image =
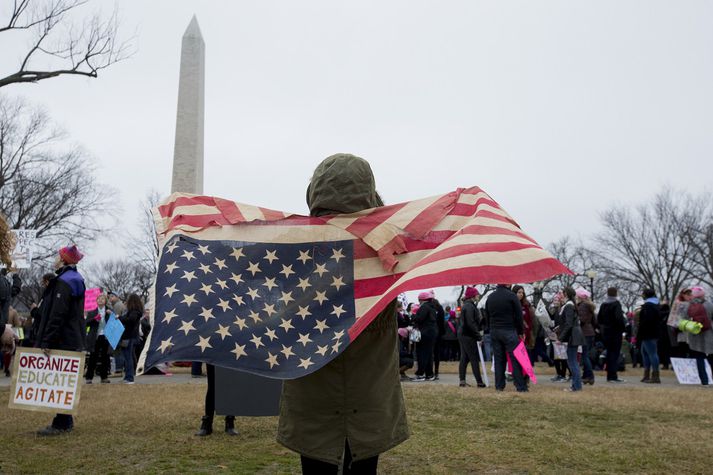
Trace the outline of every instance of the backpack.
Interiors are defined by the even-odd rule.
[[[711,321],[703,304],[695,301],[690,303],[687,314],[690,320],[700,323],[702,327],[701,331],[706,331],[711,329]]]

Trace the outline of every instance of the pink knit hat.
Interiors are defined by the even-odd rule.
[[[576,296],[581,299],[588,299],[591,295],[591,293],[584,288],[580,287],[576,289]]]
[[[693,298],[698,298],[702,299],[705,298],[705,291],[702,287],[698,286],[695,286],[691,288],[691,294]]]
[[[420,301],[427,300],[431,299],[435,297],[433,292],[432,290],[430,291],[424,291],[420,293],[419,292],[418,299]]]
[[[417,304],[413,304],[411,307],[411,313],[415,315],[419,309],[420,307],[421,306]]]
[[[62,260],[67,264],[72,265],[77,264],[84,256],[78,249],[76,245],[72,245],[64,247],[59,250],[59,255]]]
[[[478,290],[474,287],[467,287],[465,291],[465,298],[467,299],[477,297],[479,294]]]
[[[398,331],[398,335],[402,338],[407,338],[409,334],[409,332],[407,328],[399,328]]]

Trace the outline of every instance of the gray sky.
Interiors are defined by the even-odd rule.
[[[193,13],[197,14],[206,44],[205,193],[281,210],[305,213],[304,191],[312,170],[322,158],[337,152],[355,153],[371,161],[383,199],[392,203],[443,193],[460,186],[481,186],[520,222],[521,226],[543,245],[566,234],[587,236],[598,229],[598,211],[615,202],[634,203],[648,198],[666,183],[698,192],[713,178],[713,90],[713,27],[713,3],[702,1],[668,2],[657,1],[597,2],[364,1],[356,2],[312,1],[123,1],[118,4],[127,32],[138,28],[138,53],[131,59],[104,72],[96,80],[69,77],[2,89],[44,105],[53,118],[96,157],[101,167],[100,179],[118,188],[124,226],[134,227],[140,201],[151,187],[167,194],[170,187],[181,36]],[[1,45],[0,73],[8,72],[7,61],[20,56],[23,44]],[[113,256],[113,246],[104,238],[88,251],[90,261]],[[112,232],[119,237],[125,230],[122,226]],[[109,11],[114,3],[98,2]]]

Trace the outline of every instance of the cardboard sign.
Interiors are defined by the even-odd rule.
[[[15,246],[11,253],[11,258],[16,269],[26,269],[31,267],[31,263],[33,256],[34,243],[35,243],[37,230],[18,229],[16,230],[12,230],[15,242]]]
[[[693,384],[700,385],[701,381],[698,372],[696,360],[691,358],[671,358],[671,363],[679,384]],[[713,382],[713,377],[710,366],[707,361],[705,362],[709,383]]]
[[[97,309],[97,304],[96,299],[101,293],[101,288],[91,288],[85,290],[84,307],[84,311],[87,312]]]
[[[84,353],[56,350],[51,350],[48,358],[40,349],[20,347],[16,350],[9,402],[9,408],[55,413],[75,414],[80,400],[81,377],[84,366]]]

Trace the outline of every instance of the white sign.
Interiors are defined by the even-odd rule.
[[[78,406],[81,386],[81,373],[84,367],[84,353],[55,350],[51,350],[48,357],[40,349],[19,347],[16,352],[9,404],[10,408],[57,413],[71,414],[75,413]]]
[[[14,267],[18,269],[25,269],[30,268],[33,256],[34,242],[35,244],[37,230],[18,229],[16,230],[12,230],[15,240],[15,246],[11,254]]]
[[[701,383],[697,367],[696,360],[691,358],[671,358],[673,369],[680,384],[693,384],[700,385]],[[711,367],[706,360],[705,364],[709,382],[709,384],[713,384],[713,379]]]

